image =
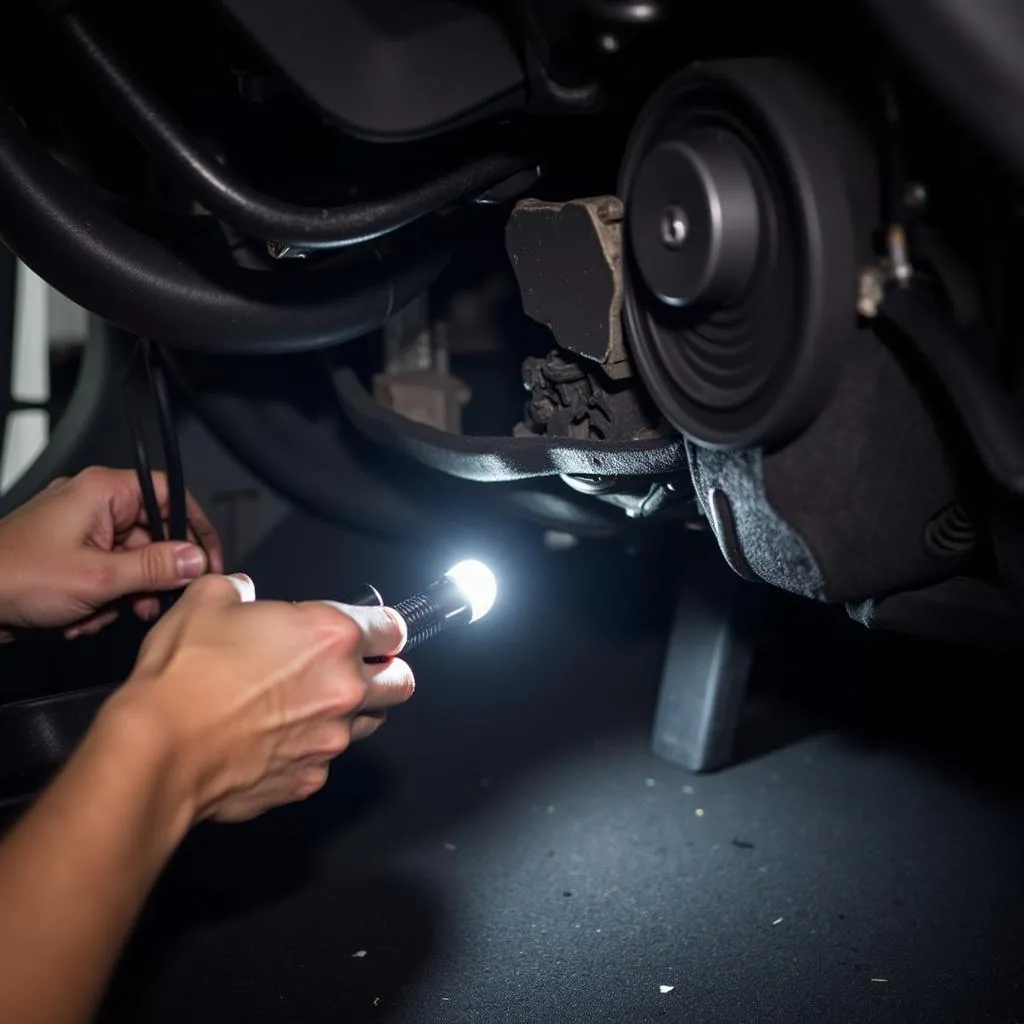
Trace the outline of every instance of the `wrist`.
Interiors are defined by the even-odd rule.
[[[130,698],[120,690],[110,698],[101,709],[83,747],[91,743],[98,748],[115,752],[124,773],[132,773],[147,790],[150,796],[151,825],[169,851],[177,846],[198,818],[196,791],[173,733],[156,709],[143,700]]]

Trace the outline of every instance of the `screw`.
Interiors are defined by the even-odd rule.
[[[685,213],[682,208],[677,205],[671,205],[665,209],[661,219],[660,227],[662,242],[668,249],[679,249],[685,241],[688,233],[688,223]]]

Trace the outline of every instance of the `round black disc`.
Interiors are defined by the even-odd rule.
[[[843,170],[856,132],[845,133],[845,112],[834,108],[818,83],[784,60],[736,60],[696,66],[670,79],[646,105],[627,148],[618,189],[627,202],[624,320],[636,366],[657,405],[674,426],[697,443],[715,447],[777,446],[791,439],[813,420],[829,395],[845,348],[857,328],[856,293],[860,254]]]

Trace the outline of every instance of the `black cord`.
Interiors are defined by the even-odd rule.
[[[141,348],[146,369],[150,395],[155,405],[164,453],[168,487],[168,528],[165,534],[162,514],[154,489],[152,464],[147,449],[141,419],[129,396],[125,393],[124,411],[133,453],[136,473],[148,522],[148,531],[153,542],[158,543],[167,539],[188,541],[187,497],[180,448],[173,418],[173,410],[161,353],[146,339],[140,339],[136,352]],[[159,595],[161,611],[166,612],[173,605],[176,595],[165,592]],[[134,354],[122,382],[123,389],[135,359]]]
[[[188,541],[188,528],[186,491],[181,453],[174,421],[172,404],[161,352],[147,340],[143,340],[143,350],[151,392],[155,403],[165,460],[169,495],[169,520],[168,540]]]
[[[142,495],[148,522],[148,531],[153,542],[161,542],[165,539],[161,514],[152,481],[152,471],[142,432],[141,422],[134,408],[126,400],[125,407],[125,415],[134,456],[136,473]]]
[[[88,20],[76,12],[65,12],[59,22],[108,100],[132,133],[158,162],[179,176],[193,194],[212,214],[253,238],[311,249],[335,248],[362,243],[394,231],[461,200],[471,200],[533,165],[521,155],[498,152],[476,158],[394,196],[335,207],[305,207],[262,193],[217,160],[216,156],[190,135],[169,111],[127,70]]]

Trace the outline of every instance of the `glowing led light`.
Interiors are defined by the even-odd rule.
[[[464,560],[452,567],[445,575],[456,584],[469,605],[472,617],[471,621],[475,622],[487,614],[492,608],[497,596],[497,583],[493,572],[484,564],[477,560]]]

